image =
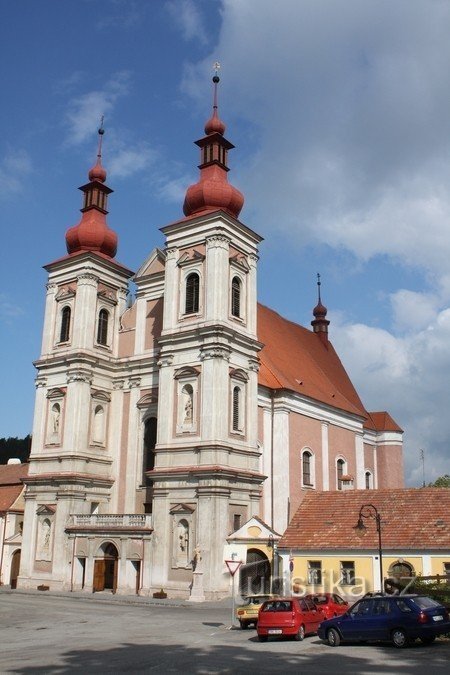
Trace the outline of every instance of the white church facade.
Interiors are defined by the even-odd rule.
[[[147,595],[164,589],[169,595],[188,598],[192,592],[193,572],[201,572],[201,589],[206,600],[229,594],[229,574],[224,560],[232,554],[237,533],[242,533],[239,554],[251,577],[254,563],[269,563],[268,540],[283,533],[307,491],[362,490],[403,486],[402,431],[386,412],[367,413],[328,338],[328,320],[319,295],[311,330],[288,321],[257,302],[257,268],[261,237],[238,218],[245,199],[228,181],[228,151],[234,147],[224,136],[225,126],[218,116],[216,76],[213,113],[198,144],[201,156],[199,182],[187,188],[183,218],[162,228],[166,247],[152,251],[135,274],[116,261],[117,236],[106,224],[108,189],[101,159],[101,128],[97,161],[82,189],[84,196],[81,221],[66,232],[67,255],[45,266],[48,276],[42,346],[37,368],[33,441],[26,486],[22,553],[18,587],[92,592],[107,589],[121,593]],[[130,279],[136,284],[136,298],[130,307],[127,301]],[[252,534],[243,533],[250,521]]]

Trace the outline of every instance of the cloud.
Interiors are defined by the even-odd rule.
[[[24,178],[32,172],[32,163],[29,154],[24,150],[15,150],[9,148],[0,164],[0,198],[7,199],[23,191],[25,184]]]
[[[364,393],[364,402],[373,410],[389,410],[398,423],[406,430],[404,449],[406,482],[410,485],[417,485],[422,483],[422,468],[419,461],[419,450],[424,448],[427,458],[426,482],[433,480],[438,476],[450,472],[450,417],[448,413],[448,374],[450,370],[450,307],[435,312],[433,318],[427,317],[427,327],[402,337],[396,337],[388,331],[361,324],[346,323],[342,315],[331,316],[332,335],[333,343],[359,391]]]
[[[0,320],[4,323],[8,324],[12,323],[12,320],[24,314],[24,312],[22,308],[12,303],[9,299],[5,294],[1,293],[0,296]]]
[[[166,8],[175,24],[180,30],[184,40],[188,42],[196,40],[203,45],[207,44],[208,40],[203,18],[198,6],[193,0],[169,0],[166,4]]]
[[[149,168],[156,160],[157,154],[148,144],[142,143],[137,147],[131,147],[121,148],[116,150],[112,149],[112,155],[108,161],[108,174],[122,178],[128,177],[137,173],[141,173]]]
[[[108,113],[112,113],[114,107],[118,100],[127,94],[129,90],[131,77],[129,71],[120,71],[113,76],[105,85],[102,89],[94,90],[72,99],[69,101],[66,119],[69,125],[67,140],[67,145],[77,145],[83,142],[92,135],[93,131],[98,128],[102,114],[108,117]]]
[[[229,129],[229,137],[239,148],[239,176],[233,171],[230,180],[243,189],[247,200],[243,219],[256,222],[263,236],[285,241],[290,251],[312,245],[321,255],[321,269],[332,269],[337,256],[353,257],[360,271],[370,262],[383,261],[383,269],[415,271],[414,288],[394,288],[388,297],[392,313],[384,315],[384,328],[351,322],[345,315],[332,314],[331,337],[366,405],[372,410],[388,410],[405,430],[405,471],[408,484],[422,484],[419,448],[426,452],[429,482],[437,475],[449,472],[450,416],[448,412],[448,384],[450,373],[450,236],[450,132],[448,64],[450,60],[450,3],[401,0],[344,0],[284,0],[281,6],[271,0],[223,0],[221,33],[215,49],[200,62],[187,64],[181,89],[195,100],[204,95],[200,82],[218,52],[222,62],[219,102]]]

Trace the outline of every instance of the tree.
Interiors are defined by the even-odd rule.
[[[14,458],[20,459],[22,463],[28,461],[31,447],[31,435],[29,435],[24,438],[11,437],[7,438],[0,438],[0,464],[7,464],[8,460]]]
[[[433,483],[429,483],[427,487],[443,487],[450,488],[450,475],[446,474],[445,475],[438,477]]]

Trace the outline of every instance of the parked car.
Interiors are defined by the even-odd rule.
[[[251,625],[256,626],[258,618],[258,612],[264,602],[273,596],[265,594],[267,595],[255,595],[246,597],[242,605],[239,605],[236,609],[236,617],[238,620],[242,629],[246,629]]]
[[[423,595],[410,594],[408,595],[375,596],[362,599],[354,604],[345,614],[323,621],[319,627],[318,632],[319,637],[331,646],[337,646],[343,641],[391,641],[397,648],[405,647],[412,641],[418,638],[425,644],[431,644],[438,635],[444,634],[450,631],[450,625],[449,614],[446,608],[431,598]]]
[[[257,633],[260,641],[267,641],[269,637],[274,636],[278,637],[283,636],[290,636],[297,640],[303,640],[306,634],[316,633],[319,625],[324,618],[323,612],[310,600],[303,598],[279,598],[265,601],[259,610],[257,626]]]
[[[322,593],[307,595],[304,597],[313,601],[315,605],[321,608],[326,619],[333,617],[338,616],[346,612],[349,608],[349,603],[337,594],[331,593]]]

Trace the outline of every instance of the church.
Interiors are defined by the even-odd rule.
[[[107,224],[109,189],[102,161],[103,128],[99,129],[98,157],[82,188],[81,220],[65,233],[67,253],[44,267],[48,274],[41,353],[37,361],[36,394],[31,457],[25,481],[23,539],[18,587],[147,595],[163,591],[171,597],[191,598],[195,580],[199,598],[214,599],[229,595],[230,581],[226,558],[236,559],[232,542],[239,538],[240,559],[249,576],[255,563],[270,571],[269,546],[282,535],[306,494],[314,491],[366,490],[403,487],[402,430],[386,411],[367,412],[329,339],[327,312],[319,293],[310,329],[289,321],[257,301],[257,273],[261,236],[238,218],[245,198],[228,180],[228,153],[234,146],[225,136],[225,125],[219,117],[217,100],[218,76],[213,77],[213,107],[202,137],[196,143],[200,152],[199,181],[186,189],[182,218],[161,228],[166,246],[151,251],[136,273],[116,261],[117,235]],[[128,301],[130,282],[135,284],[135,299]]]

